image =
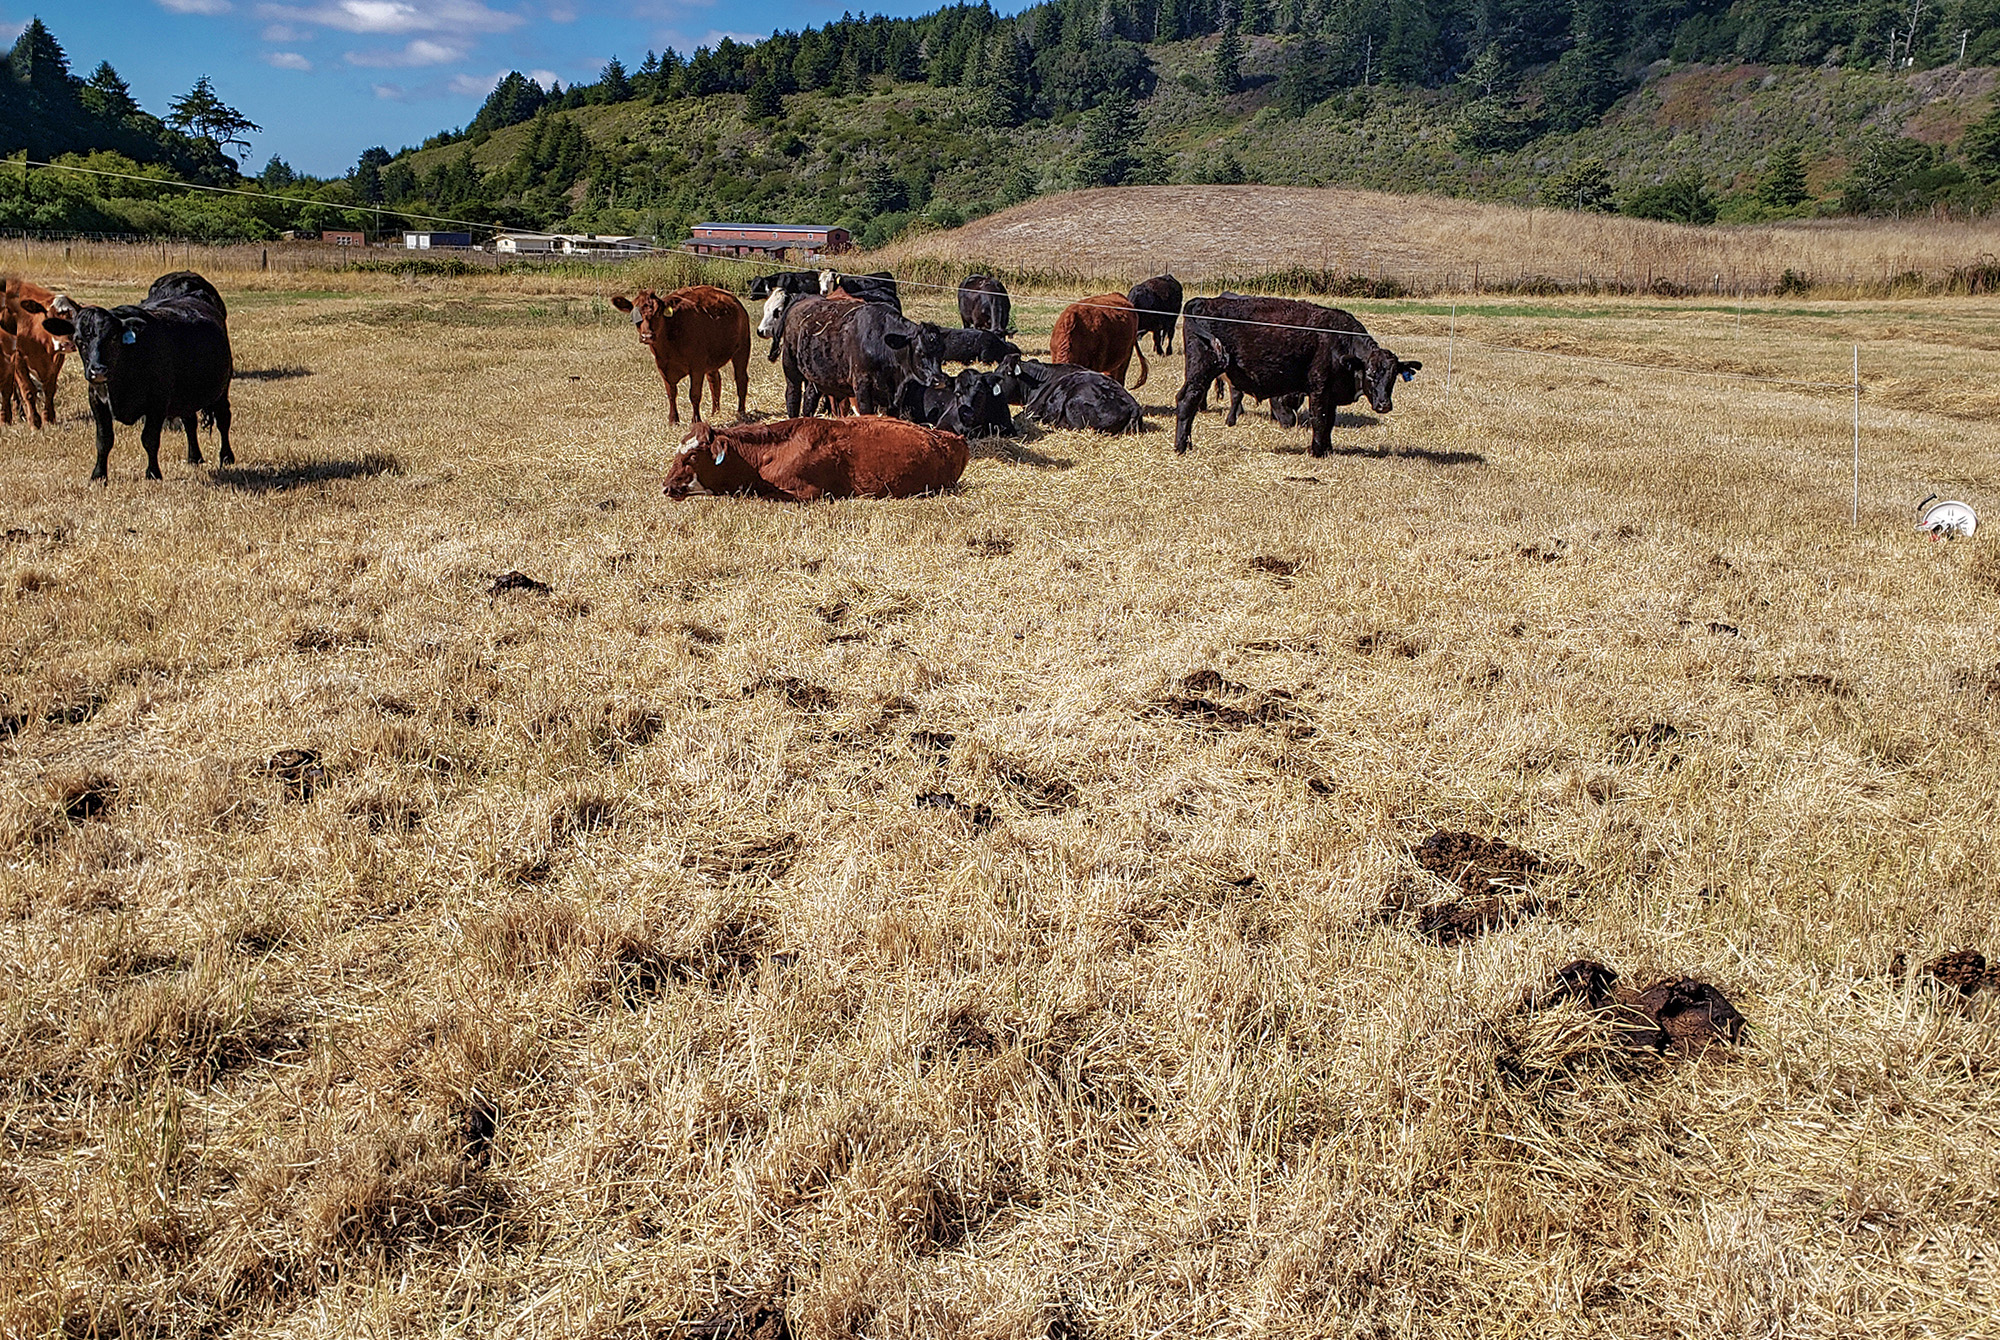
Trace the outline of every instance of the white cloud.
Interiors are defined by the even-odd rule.
[[[511,71],[507,68],[483,75],[462,74],[453,77],[446,85],[449,92],[460,96],[485,97]],[[559,76],[553,71],[545,69],[535,69],[523,72],[530,79],[546,89],[558,81]]]
[[[264,58],[266,63],[276,68],[297,71],[310,71],[313,67],[312,63],[300,53],[286,51],[267,52]]]
[[[399,51],[347,52],[344,58],[350,63],[358,66],[378,68],[413,68],[450,63],[463,58],[466,52],[464,47],[420,38],[413,40]]]
[[[315,40],[317,34],[309,30],[282,24],[272,24],[265,27],[261,34],[262,40],[274,43],[297,43]]]
[[[231,0],[158,0],[162,7],[174,13],[214,16],[230,12],[233,7]]]
[[[257,12],[262,17],[283,22],[307,23],[357,34],[392,35],[427,32],[478,30],[492,32],[515,28],[525,21],[520,14],[493,9],[474,0],[336,0],[332,3],[307,5],[259,4]],[[213,0],[188,0],[194,3],[209,3]]]
[[[383,100],[402,101],[406,99],[407,95],[404,89],[397,85],[383,83],[373,84],[373,91],[376,97]]]

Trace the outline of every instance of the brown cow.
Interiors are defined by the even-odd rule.
[[[1142,350],[1138,350],[1139,316],[1131,301],[1123,294],[1101,294],[1070,305],[1058,316],[1051,335],[1051,362],[1090,368],[1122,384],[1134,353],[1138,355],[1141,373],[1133,389],[1145,385],[1150,371]]]
[[[9,276],[0,289],[0,310],[0,384],[0,422],[12,423],[13,402],[22,401],[28,419],[35,429],[55,422],[54,392],[67,349],[67,342],[43,329],[43,320],[55,307],[59,295],[27,280]],[[42,396],[38,406],[36,395],[37,386]]]
[[[618,295],[611,300],[618,310],[630,312],[641,341],[649,345],[669,394],[669,423],[678,425],[678,385],[683,376],[690,381],[691,413],[700,422],[701,382],[706,377],[711,392],[711,414],[720,413],[722,367],[733,362],[740,419],[746,411],[751,328],[747,311],[734,295],[717,287],[699,285],[676,290],[663,297],[649,290],[639,293],[634,300]]]
[[[879,415],[839,419],[799,418],[719,429],[699,422],[684,440],[663,491],[678,500],[696,492],[742,494],[793,501],[811,501],[824,497],[907,497],[948,488],[960,479],[970,459],[966,440],[959,435]]]

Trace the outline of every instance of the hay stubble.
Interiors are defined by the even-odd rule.
[[[240,364],[289,371],[237,387],[239,466],[147,483],[122,439],[107,490],[84,486],[89,433],[70,382],[58,431],[6,436],[0,766],[1,1329],[11,1333],[636,1335],[727,1317],[807,1335],[1989,1333],[1995,1308],[1995,1007],[1885,966],[2000,944],[1995,882],[1992,575],[1978,546],[1914,539],[1902,509],[1942,477],[1977,505],[2000,504],[1985,424],[1871,396],[1864,527],[1846,529],[1838,397],[1484,354],[1444,408],[1430,367],[1389,418],[1345,417],[1327,461],[1253,409],[1235,431],[1206,414],[1184,459],[1163,433],[981,445],[958,493],[901,503],[666,502],[662,388],[628,327],[601,307],[469,284],[450,289],[261,298],[232,318]],[[1719,986],[1751,1022],[1743,1042],[1637,1066],[1605,1059],[1612,1026],[1578,1007],[1523,1013],[1522,994],[1579,957],[1616,963],[1633,984],[1692,974]],[[1537,912],[1439,943],[1380,910],[1430,875],[1412,854],[1438,830],[1486,835],[1536,857]],[[1969,382],[1984,316],[1969,306],[1871,304],[1770,322],[1753,352],[1772,368],[1819,367],[1850,331],[1923,330],[1935,366]],[[1682,308],[1626,304],[1604,319],[1629,346],[1720,356]],[[1420,339],[1436,316],[1383,310],[1370,324]],[[782,389],[758,358],[752,407],[773,411]],[[1045,333],[1056,296],[1024,302],[1023,327]],[[1141,394],[1159,428],[1175,376]]]

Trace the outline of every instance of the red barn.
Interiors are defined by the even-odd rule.
[[[698,254],[755,257],[778,259],[789,251],[821,255],[836,255],[853,249],[848,230],[824,225],[795,225],[707,222],[694,225],[687,247]]]

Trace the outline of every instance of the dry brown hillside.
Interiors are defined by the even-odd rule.
[[[1297,266],[1390,276],[1419,286],[1469,286],[1475,264],[1485,278],[1596,276],[1640,283],[1661,276],[1679,283],[1765,284],[1791,268],[1827,283],[1876,281],[1911,270],[1934,271],[1967,265],[2000,251],[2000,221],[1844,220],[1761,225],[1696,227],[1454,199],[1363,191],[1244,185],[1111,188],[1043,197],[948,232],[923,235],[885,248],[870,260],[891,267],[913,258],[978,261],[1015,269],[1070,270],[1093,275],[1175,273],[1187,281],[1245,276]]]

